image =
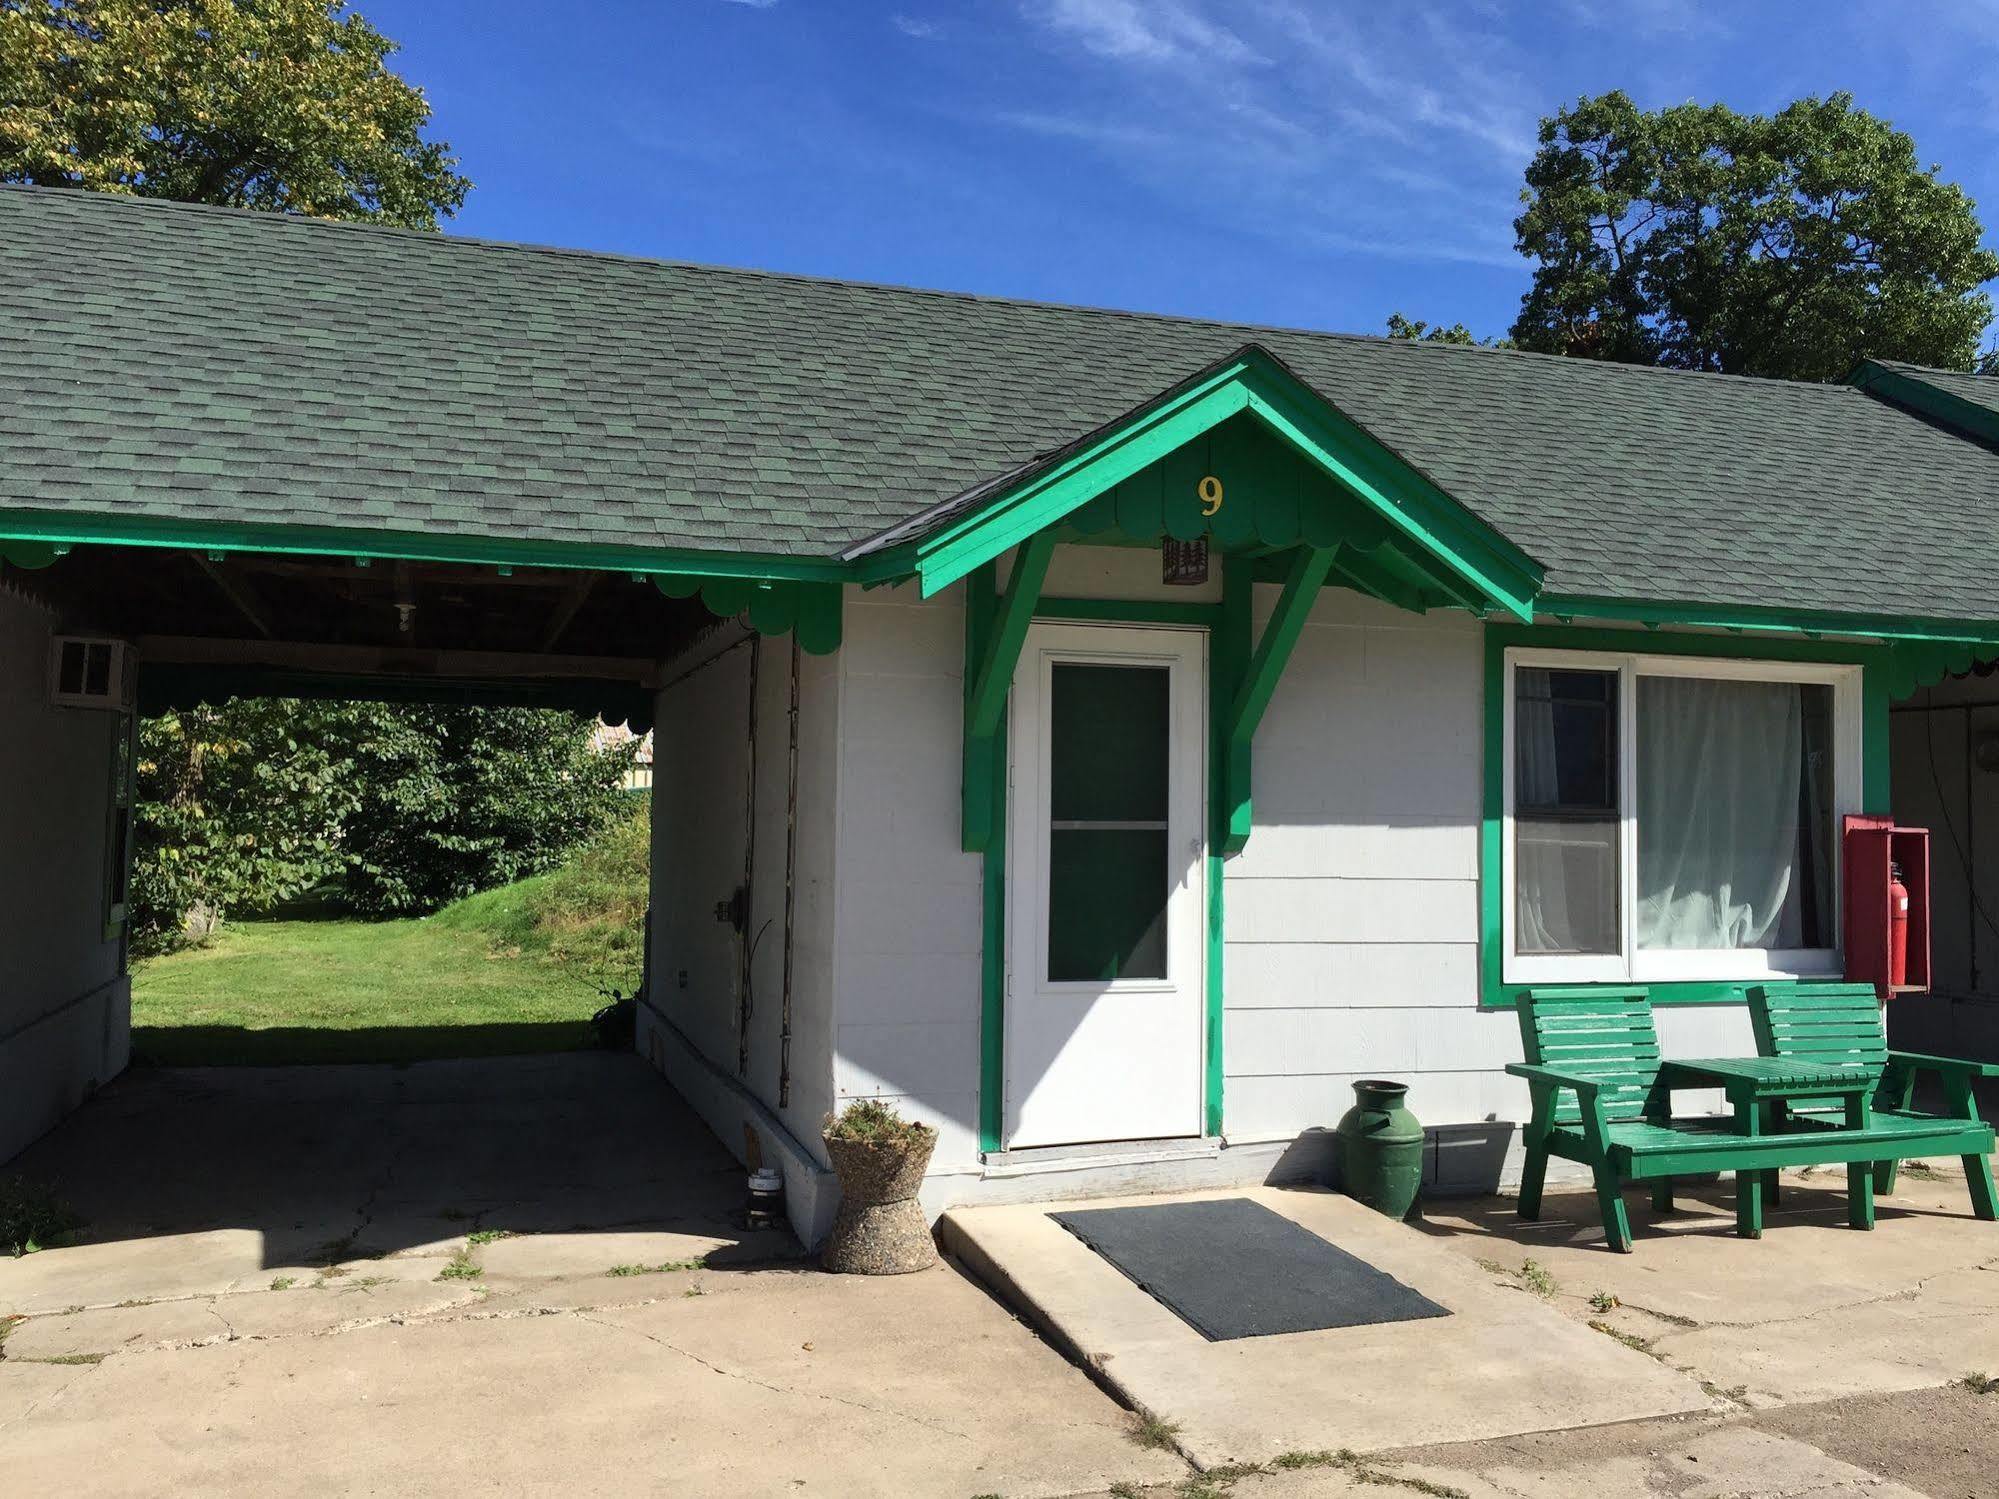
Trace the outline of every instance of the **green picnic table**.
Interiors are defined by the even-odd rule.
[[[1879,1080],[1875,1070],[1859,1065],[1799,1058],[1762,1056],[1662,1060],[1658,1075],[1658,1108],[1669,1115],[1665,1102],[1673,1089],[1720,1087],[1729,1102],[1737,1134],[1750,1137],[1783,1135],[1793,1105],[1834,1101],[1843,1104],[1846,1129],[1865,1132],[1871,1125],[1871,1100]],[[1743,1237],[1761,1237],[1764,1200],[1777,1198],[1777,1169],[1736,1172],[1737,1230]],[[1870,1230],[1874,1223],[1873,1167],[1870,1161],[1847,1162],[1849,1224]],[[1671,1179],[1660,1179],[1654,1187],[1655,1208],[1670,1207]]]

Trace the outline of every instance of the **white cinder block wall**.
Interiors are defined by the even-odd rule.
[[[1323,592],[1259,730],[1255,750],[1255,828],[1246,851],[1226,865],[1225,1135],[1231,1147],[1283,1141],[1338,1121],[1357,1077],[1382,1074],[1411,1082],[1411,1105],[1428,1125],[1518,1124],[1527,1114],[1526,1090],[1501,1069],[1521,1055],[1514,1015],[1478,1009],[1478,873],[1484,704],[1481,625],[1459,612],[1416,616],[1335,588]],[[834,1078],[837,1097],[884,1096],[941,1129],[936,1171],[971,1176],[978,1168],[981,859],[959,849],[964,605],[956,588],[926,603],[904,588],[849,592],[841,677],[834,997]],[[1218,590],[1166,589],[1149,550],[1068,547],[1057,550],[1044,595],[1212,600]],[[1728,1007],[1661,1010],[1662,1042],[1670,1054],[1731,1053],[1754,1047],[1744,1011]],[[1517,1130],[1488,1131],[1517,1171]],[[1259,630],[1278,593],[1268,585],[1256,591]]]
[[[130,993],[118,941],[104,938],[105,859],[112,747],[124,724],[114,712],[51,707],[46,698],[51,618],[19,595],[0,586],[0,947],[0,1163],[11,1157],[126,1066],[129,1052]]]

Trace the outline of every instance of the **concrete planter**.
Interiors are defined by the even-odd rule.
[[[841,1198],[830,1235],[821,1253],[821,1265],[831,1272],[879,1275],[900,1274],[925,1269],[938,1262],[935,1245],[916,1197],[937,1139],[936,1132],[926,1127],[911,1144],[880,1144],[823,1136],[829,1157],[841,1187]]]

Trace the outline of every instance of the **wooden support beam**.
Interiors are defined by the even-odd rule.
[[[582,679],[654,685],[658,675],[657,663],[647,658],[315,644],[277,640],[268,641],[176,636],[140,636],[136,644],[142,661],[149,663],[228,666],[371,676],[436,677],[461,680],[492,679]]]
[[[580,576],[560,602],[538,647],[541,652],[551,652],[564,635],[593,590],[601,574],[589,573]]]
[[[227,573],[218,564],[199,553],[188,553],[196,565],[257,632],[266,639],[274,639],[275,635],[260,606],[245,584]]]
[[[968,852],[984,852],[996,834],[995,823],[1003,796],[1004,747],[1001,742],[1005,707],[1024,637],[1035,610],[1055,542],[1054,534],[1041,532],[1019,550],[1003,601],[997,594],[996,562],[987,562],[966,576],[965,708],[961,792],[961,846]]]
[[[1211,848],[1225,855],[1239,852],[1247,841],[1251,819],[1250,755],[1246,746],[1241,753],[1232,753],[1229,711],[1248,675],[1253,643],[1253,597],[1256,565],[1249,556],[1227,555],[1223,560],[1223,597],[1221,617],[1211,638],[1211,754],[1214,762]]]
[[[1223,806],[1217,812],[1228,820],[1220,843],[1224,856],[1239,852],[1246,844],[1251,826],[1251,759],[1254,733],[1337,554],[1338,547],[1298,549],[1272,617],[1267,622],[1228,709],[1224,724]],[[1225,573],[1225,610],[1230,606],[1226,589],[1230,580]],[[1247,579],[1238,591],[1247,596]]]
[[[1011,685],[1021,646],[1038,600],[1055,543],[1054,534],[1042,531],[1034,536],[1019,550],[968,708],[966,732],[969,737],[984,738],[992,736]]]

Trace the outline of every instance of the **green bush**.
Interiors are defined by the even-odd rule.
[[[622,783],[636,753],[632,746],[604,750],[594,743],[592,720],[580,715],[549,709],[392,708],[379,705],[364,709],[364,727],[351,748],[360,802],[341,829],[347,861],[343,901],[359,914],[388,916],[430,912],[460,898],[554,869],[572,849],[601,830],[622,807]]]
[[[143,720],[140,726],[132,894],[134,946],[145,954],[179,945],[190,911],[210,915],[263,913],[330,880],[338,903],[367,916],[422,914],[470,894],[553,869],[571,850],[617,817],[635,746],[600,748],[591,718],[559,710],[446,708],[269,700],[234,700]]]

